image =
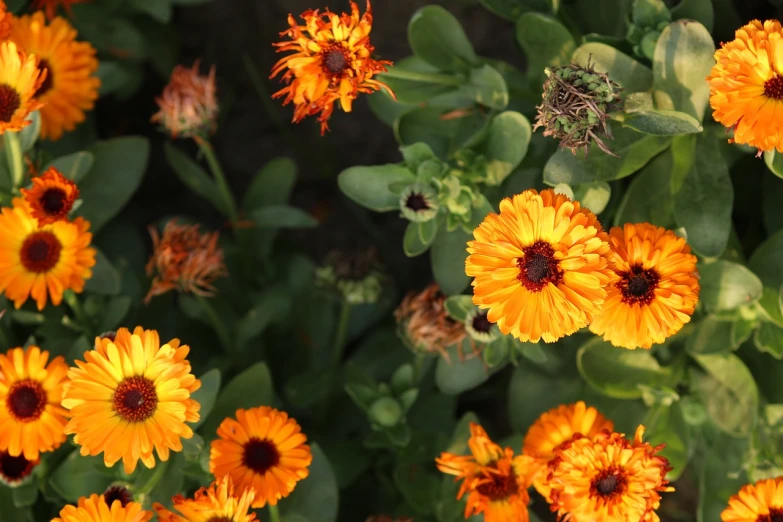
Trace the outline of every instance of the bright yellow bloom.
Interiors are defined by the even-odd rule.
[[[161,96],[155,99],[160,110],[151,118],[152,122],[160,123],[170,134],[172,138],[205,136],[214,131],[219,110],[216,96],[215,67],[211,68],[208,75],[204,76],[199,73],[200,62],[196,61],[190,69],[180,65],[176,66],[172,72],[170,80],[165,87]]]
[[[51,522],[147,522],[152,519],[153,513],[142,509],[141,504],[132,502],[124,506],[118,501],[109,506],[101,495],[93,494],[88,498],[83,497],[79,499],[78,506],[67,505],[61,510],[58,517],[51,520]]]
[[[606,235],[594,214],[569,198],[550,189],[541,192],[531,189],[500,202],[500,214],[490,213],[474,232],[475,240],[468,242],[467,275],[475,277],[473,302],[482,309],[489,309],[488,320],[497,323],[501,331],[524,341],[538,341],[553,342],[586,326],[600,310],[606,296],[606,288],[611,276],[608,261],[610,250]]]
[[[12,208],[3,208],[0,212],[0,292],[4,292],[7,298],[13,301],[17,310],[31,297],[35,300],[39,310],[44,309],[48,297],[55,306],[60,304],[64,290],[70,289],[76,292],[82,292],[85,283],[92,275],[96,252],[90,245],[92,235],[89,231],[89,222],[80,217],[71,222],[60,221],[40,227],[29,206],[22,198],[15,198]]]
[[[292,41],[285,41],[274,44],[280,52],[294,52],[278,61],[273,68],[270,79],[285,71],[281,79],[289,84],[272,96],[275,98],[285,96],[284,105],[293,102],[295,106],[293,121],[297,123],[308,116],[319,114],[322,135],[328,128],[328,121],[332,114],[335,102],[339,102],[344,112],[351,112],[353,100],[361,93],[371,93],[383,88],[393,97],[395,96],[386,84],[372,78],[377,74],[386,71],[391,62],[371,58],[375,48],[369,43],[373,20],[370,1],[367,0],[366,12],[360,17],[359,6],[351,0],[351,14],[338,15],[329,11],[307,10],[301,16],[306,25],[298,25],[292,15],[288,16],[289,29],[281,33],[282,37],[288,37]]]
[[[31,112],[41,108],[42,103],[35,97],[46,77],[46,72],[40,69],[38,57],[32,55],[28,55],[12,41],[0,42],[0,134],[10,131],[18,131],[30,124],[28,117]]]
[[[209,470],[219,479],[229,474],[237,489],[253,488],[256,492],[251,507],[260,508],[267,504],[276,505],[280,499],[286,497],[293,491],[297,482],[307,477],[312,459],[310,447],[305,444],[306,438],[297,422],[285,413],[266,406],[237,410],[235,419],[225,418],[217,430],[218,438],[211,442]]]
[[[564,522],[617,522],[622,521],[661,522],[655,511],[660,505],[660,492],[673,491],[665,477],[670,468],[668,460],[658,455],[663,446],[652,447],[649,443],[643,442],[644,427],[639,425],[632,443],[625,439],[623,434],[604,431],[591,438],[577,435],[572,440],[561,445],[555,452],[555,458],[550,461],[548,479],[551,490],[552,510],[557,512]]]
[[[77,367],[69,369],[68,376],[71,382],[61,404],[70,411],[72,417],[65,429],[65,434],[75,434],[74,441],[81,446],[81,454],[94,456],[103,452],[105,465],[109,468],[122,458],[126,473],[133,473],[140,459],[148,469],[155,466],[154,449],[161,460],[168,460],[170,450],[182,451],[182,438],[191,438],[194,431],[186,424],[198,421],[200,405],[190,397],[200,387],[200,383],[191,372],[191,367],[186,358],[190,348],[174,339],[161,346],[157,331],[137,327],[132,333],[124,327],[118,330],[113,341],[107,338],[96,338],[95,349],[84,353],[85,362],[76,360]]]
[[[12,26],[11,39],[22,49],[40,58],[40,69],[47,71],[45,79],[36,92],[35,96],[44,106],[40,109],[41,121],[41,138],[58,140],[64,132],[73,130],[77,125],[85,120],[85,112],[93,108],[101,82],[95,75],[98,65],[95,48],[88,42],[76,41],[77,32],[65,18],[56,17],[48,25],[43,12],[38,12],[13,19]]]
[[[645,223],[615,227],[610,232],[612,279],[603,309],[590,326],[590,330],[616,346],[632,349],[641,347],[649,348],[654,344],[659,344],[678,331],[689,321],[697,303],[700,289],[696,267],[697,258],[692,254],[685,240],[668,230]]]
[[[521,455],[515,457],[512,448],[502,448],[493,442],[481,426],[475,423],[470,423],[471,436],[468,442],[471,455],[462,456],[444,452],[436,461],[438,469],[444,473],[456,476],[462,483],[457,496],[458,500],[468,493],[464,516],[467,519],[474,515],[483,513],[485,522],[528,522],[529,518],[527,506],[530,500],[528,492],[532,460],[529,456]]]
[[[710,86],[710,102],[715,120],[734,130],[734,142],[755,147],[761,151],[777,150],[783,153],[783,130],[777,125],[783,113],[783,29],[777,20],[764,21],[754,20],[735,31],[735,39],[722,45],[715,53],[716,64],[707,78]]]
[[[75,183],[65,177],[55,167],[51,167],[42,174],[32,179],[33,186],[29,189],[21,189],[22,194],[29,205],[33,217],[37,219],[39,226],[41,226],[63,220],[67,221],[68,215],[79,195],[79,191]]]
[[[778,478],[763,480],[743,486],[740,491],[729,499],[729,505],[721,514],[721,522],[778,522],[783,520],[783,476]]]
[[[215,482],[208,488],[203,487],[196,492],[194,499],[186,499],[182,495],[178,495],[173,498],[173,508],[182,515],[174,514],[157,502],[153,506],[159,518],[159,522],[252,522],[256,520],[256,515],[252,512],[248,512],[255,495],[254,489],[250,488],[236,491],[229,475]]]

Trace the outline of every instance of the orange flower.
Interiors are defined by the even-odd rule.
[[[44,9],[48,18],[51,19],[56,16],[56,11],[58,6],[62,6],[65,11],[70,15],[73,15],[70,6],[73,4],[82,3],[90,0],[34,0],[32,6],[35,9]]]
[[[464,324],[451,319],[445,309],[444,304],[446,298],[436,283],[432,283],[419,293],[411,292],[406,296],[395,311],[395,318],[397,322],[400,335],[411,350],[417,353],[437,353],[447,358],[446,348],[454,345],[460,346],[467,335]]]
[[[288,16],[289,29],[281,33],[281,37],[289,37],[291,41],[274,43],[279,52],[294,52],[278,61],[273,68],[270,79],[285,71],[281,79],[289,84],[272,96],[274,98],[285,96],[284,105],[293,102],[295,106],[293,121],[297,123],[308,116],[319,114],[322,135],[328,128],[328,121],[332,114],[335,102],[339,102],[344,112],[351,112],[353,100],[361,93],[371,93],[383,88],[393,97],[395,96],[386,84],[372,78],[376,73],[385,72],[391,61],[372,59],[374,49],[369,40],[373,20],[370,1],[368,0],[365,14],[360,17],[359,6],[351,0],[351,14],[344,13],[340,16],[327,10],[322,14],[317,10],[307,10],[301,16],[306,25],[298,25],[292,15]]]
[[[200,234],[198,225],[179,225],[173,220],[167,223],[161,237],[155,227],[149,228],[153,243],[153,253],[146,267],[148,275],[154,275],[151,287],[145,299],[147,303],[155,296],[176,289],[183,292],[206,296],[212,296],[215,290],[211,283],[218,277],[226,275],[222,249],[217,246],[219,236],[218,232]]]
[[[32,179],[33,186],[29,189],[20,189],[31,210],[32,216],[38,220],[39,227],[62,220],[66,221],[69,213],[79,195],[79,191],[75,183],[65,177],[55,167],[50,167],[43,174]]]
[[[728,502],[728,506],[721,514],[721,522],[777,522],[783,519],[783,477],[758,481],[754,484],[749,484],[742,487],[739,492],[731,497]]]
[[[39,58],[33,55],[29,55],[21,49],[12,41],[5,41],[0,44],[0,134],[10,131],[18,131],[30,124],[28,117],[30,113],[42,107],[42,103],[34,97],[41,87],[46,77],[46,71],[39,68]]]
[[[51,520],[51,522],[148,522],[153,518],[153,513],[142,509],[142,504],[131,502],[124,506],[116,502],[112,506],[108,505],[102,495],[93,494],[89,498],[83,497],[79,499],[78,506],[68,505],[61,510],[58,517]]]
[[[151,121],[159,123],[175,138],[181,136],[186,138],[206,135],[214,131],[219,108],[216,97],[215,66],[211,68],[208,76],[199,75],[199,68],[200,62],[196,61],[190,69],[180,65],[176,66],[173,71],[169,82],[165,87],[161,96],[154,99],[159,107],[159,112],[152,116]]]
[[[202,487],[195,494],[194,499],[187,499],[180,495],[173,497],[173,509],[182,514],[180,515],[171,512],[159,503],[155,503],[153,506],[161,522],[253,522],[257,520],[254,512],[248,512],[255,495],[253,488],[235,489],[230,476],[226,475],[221,479],[214,482],[208,488]]]
[[[436,460],[437,468],[444,473],[456,476],[462,482],[457,498],[462,498],[467,492],[468,496],[464,515],[466,519],[474,515],[483,513],[485,522],[528,522],[529,518],[527,506],[530,501],[528,491],[532,458],[524,455],[515,456],[510,448],[503,449],[492,441],[482,427],[475,423],[470,423],[471,436],[468,442],[471,455],[461,456],[445,452]]]
[[[11,28],[11,21],[13,16],[7,12],[7,6],[4,0],[0,0],[0,41],[6,40],[10,36]]]

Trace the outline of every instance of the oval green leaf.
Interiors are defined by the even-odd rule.
[[[700,297],[705,307],[713,313],[732,311],[740,307],[752,304],[761,298],[763,291],[762,283],[756,275],[745,267],[739,264],[724,260],[721,260],[704,265],[699,268],[701,278],[700,283],[701,288]]]
[[[401,182],[415,182],[415,177],[407,168],[393,164],[374,166],[357,166],[346,169],[338,177],[338,186],[346,196],[358,204],[375,211],[380,212],[399,210],[399,195],[389,191],[389,185]]]
[[[465,72],[479,64],[479,60],[470,42],[457,19],[443,7],[435,5],[430,5],[418,10],[411,19],[408,28],[408,37],[411,48],[415,54],[434,67],[442,71]]]

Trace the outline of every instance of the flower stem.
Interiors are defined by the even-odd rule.
[[[339,316],[336,334],[334,342],[332,363],[333,367],[337,367],[341,360],[347,334],[350,317],[351,305],[347,300],[343,299]]]
[[[68,290],[63,293],[63,299],[71,309],[79,326],[88,337],[88,339],[93,336],[92,328],[89,320],[76,294],[72,290]]]
[[[233,226],[236,228],[238,221],[237,207],[221,166],[214,151],[214,149],[208,140],[197,135],[194,140],[197,144],[204,155],[215,180],[219,194],[225,205],[225,209],[228,213]]]
[[[4,147],[6,151],[7,159],[12,178],[12,185],[14,189],[20,188],[23,182],[24,170],[24,164],[20,140],[17,132],[9,132],[4,133]]]
[[[270,505],[272,504],[268,505],[268,506],[270,518],[270,522],[280,522],[281,519],[279,514],[279,510],[277,505]]]
[[[225,350],[231,351],[233,347],[230,336],[217,312],[210,302],[206,297],[197,294],[193,294],[194,297],[206,314],[213,328]]]
[[[136,496],[148,495],[158,484],[165,475],[165,473],[168,467],[168,462],[158,462],[154,472],[147,481],[140,487],[135,489],[134,494]]]
[[[459,86],[465,83],[465,78],[457,75],[419,72],[392,67],[387,71],[378,76],[405,80],[439,84],[446,85]]]

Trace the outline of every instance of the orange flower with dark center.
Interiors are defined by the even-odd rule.
[[[436,283],[432,283],[419,293],[411,292],[406,296],[395,311],[395,316],[400,334],[404,341],[415,353],[437,353],[447,358],[447,348],[453,345],[460,347],[467,334],[463,323],[454,320],[449,317],[444,305],[446,298]]]
[[[55,17],[57,13],[57,9],[60,5],[68,15],[73,15],[70,6],[74,4],[86,2],[90,0],[33,0],[32,8],[45,10],[47,16],[50,20]]]
[[[74,203],[79,198],[79,191],[75,183],[65,177],[55,167],[50,167],[43,174],[32,179],[33,186],[29,189],[21,189],[22,194],[29,205],[33,216],[37,219],[40,226],[67,219],[69,213]]]
[[[46,71],[39,68],[39,58],[28,54],[21,49],[12,41],[5,41],[0,44],[0,134],[9,131],[18,131],[30,124],[30,120],[27,119],[30,113],[42,107],[42,103],[35,98],[36,94],[46,77]]]
[[[367,0],[366,12],[361,17],[358,5],[351,0],[351,14],[338,15],[329,11],[307,10],[301,16],[306,25],[298,25],[293,16],[288,16],[289,29],[281,33],[281,37],[287,37],[291,40],[275,43],[279,52],[290,52],[294,53],[279,60],[272,70],[271,79],[284,71],[282,78],[288,85],[273,95],[273,99],[285,96],[283,104],[295,103],[293,122],[298,122],[308,116],[319,114],[318,120],[321,124],[321,134],[325,133],[336,102],[347,112],[351,112],[353,100],[361,93],[371,93],[383,88],[393,97],[395,96],[386,84],[372,78],[377,74],[386,71],[391,62],[372,58],[374,48],[369,41],[373,20],[370,1]]]
[[[257,520],[256,515],[249,511],[256,492],[251,488],[235,488],[230,476],[226,475],[222,479],[214,481],[208,488],[202,487],[196,492],[193,499],[187,499],[180,495],[173,497],[173,509],[182,515],[178,515],[167,509],[158,502],[153,505],[160,522],[253,522]]]
[[[161,96],[155,99],[160,109],[150,120],[160,124],[171,134],[172,138],[183,137],[203,137],[214,131],[219,109],[216,96],[215,67],[211,68],[208,75],[204,76],[199,73],[200,62],[196,61],[190,69],[180,65],[176,66],[172,72],[170,80],[165,87]]]
[[[203,234],[199,232],[199,225],[178,225],[173,219],[165,225],[162,237],[154,226],[149,228],[153,243],[153,252],[146,268],[148,275],[154,276],[150,289],[145,299],[146,304],[155,296],[176,289],[182,292],[206,296],[214,295],[215,289],[212,284],[215,279],[228,274],[223,259],[223,250],[217,246],[219,234],[215,232]]]
[[[122,507],[126,507],[129,503],[133,502],[133,496],[127,487],[120,485],[114,485],[107,488],[103,495],[104,500],[109,507],[111,507],[115,501],[118,501]]]
[[[58,518],[53,518],[50,522],[148,522],[153,518],[153,513],[142,509],[142,505],[134,501],[122,506],[116,503],[112,506],[108,505],[102,495],[94,494],[89,497],[80,497],[77,506],[67,505],[61,510]]]
[[[524,455],[516,456],[510,448],[502,448],[493,442],[481,426],[475,423],[470,423],[471,436],[468,442],[471,455],[463,456],[444,452],[436,461],[438,469],[444,473],[456,476],[462,482],[457,498],[461,499],[464,495],[468,495],[464,515],[466,519],[474,515],[483,513],[485,522],[528,522],[529,518],[527,507],[530,499],[527,490],[529,486],[532,458]]]
[[[728,502],[728,506],[721,514],[721,522],[783,522],[783,476],[771,479],[761,480],[753,484],[749,484],[742,487],[739,492],[731,497]]]
[[[33,460],[29,460],[23,455],[13,456],[7,451],[0,451],[0,482],[12,486],[18,485],[26,479],[32,472],[36,465],[40,462],[39,457]]]

